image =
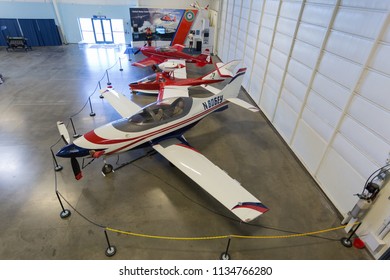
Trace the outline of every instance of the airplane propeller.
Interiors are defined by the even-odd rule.
[[[61,137],[65,143],[67,145],[71,144],[69,133],[65,125],[62,121],[58,121],[57,123],[57,127],[61,136]],[[81,170],[80,165],[76,157],[71,157],[71,164],[74,175],[76,179],[76,180],[80,180],[82,177],[83,176]]]
[[[127,49],[125,53],[129,54],[132,53],[133,55],[137,55],[141,50],[141,48],[139,47],[133,47],[130,45]],[[148,44],[144,44],[145,47]]]
[[[65,143],[66,145],[70,144],[70,138],[69,133],[65,125],[62,121],[57,121],[57,127],[59,131],[60,135],[62,139]]]
[[[134,55],[137,55],[141,50],[139,47],[134,53]]]
[[[71,164],[73,172],[75,176],[76,180],[80,180],[82,177],[83,176],[81,170],[80,165],[79,163],[75,157],[71,157]]]

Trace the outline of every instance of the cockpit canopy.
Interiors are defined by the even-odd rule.
[[[113,123],[113,125],[116,129],[127,132],[133,132],[145,130],[159,125],[164,124],[173,120],[178,119],[188,114],[192,106],[192,98],[186,97],[176,97],[153,103],[145,107],[138,113],[130,117],[119,120]]]
[[[167,46],[163,47],[159,47],[155,49],[157,53],[158,52],[173,52],[177,51],[177,50],[171,47]]]
[[[130,83],[129,85],[135,85],[148,83],[153,83],[157,82],[162,83],[166,81],[166,78],[160,73],[155,73],[150,75],[135,82]],[[158,77],[158,82],[157,80]]]
[[[157,74],[155,73],[153,74],[152,74],[138,81],[138,83],[143,83],[152,82],[156,81]]]

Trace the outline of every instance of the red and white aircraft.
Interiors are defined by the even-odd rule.
[[[213,71],[203,76],[196,78],[187,78],[186,68],[184,60],[169,60],[158,65],[162,72],[155,73],[135,82],[129,83],[130,90],[134,92],[139,92],[153,94],[158,94],[158,101],[168,97],[170,92],[160,91],[160,88],[165,87],[179,86],[174,92],[175,96],[179,96],[188,97],[188,88],[195,86],[205,86],[223,81],[227,78],[232,78],[233,76],[232,70],[236,68],[240,61],[234,60],[225,64],[220,62],[216,63],[216,70]]]
[[[212,113],[226,108],[229,101],[253,111],[259,111],[256,107],[237,98],[246,69],[240,69],[230,82],[221,90],[214,89],[215,95],[205,98],[179,97],[173,97],[152,103],[142,108],[124,96],[108,88],[103,94],[108,101],[119,113],[123,118],[107,124],[89,132],[69,143],[69,135],[64,124],[59,121],[58,126],[61,135],[69,144],[64,147],[57,153],[57,157],[70,158],[76,179],[81,179],[82,175],[77,158],[105,158],[112,155],[147,146],[151,147],[197,183],[201,187],[226,207],[244,222],[248,222],[269,210],[258,199],[241,186],[239,182],[231,177],[188,144],[182,134],[194,126],[202,119]],[[104,174],[111,172],[113,167],[105,162],[103,169]],[[169,91],[170,87],[163,90]]]
[[[189,54],[183,52],[184,46],[179,44],[175,44],[174,46],[159,47],[147,46],[141,47],[140,50],[147,58],[137,62],[132,63],[133,66],[144,67],[150,66],[154,66],[162,63],[169,59],[180,59],[184,60],[189,63],[196,63],[197,66],[202,67],[208,64],[212,64],[212,59],[208,50],[204,53],[197,56],[193,56]]]

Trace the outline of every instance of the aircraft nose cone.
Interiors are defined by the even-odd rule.
[[[80,157],[88,156],[89,154],[89,149],[82,148],[72,143],[64,147],[57,152],[56,156],[65,158]]]

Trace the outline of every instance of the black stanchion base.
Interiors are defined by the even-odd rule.
[[[340,241],[342,245],[349,248],[352,247],[352,242],[349,238],[343,237]]]
[[[118,70],[123,71],[122,67],[121,69]]]
[[[63,168],[64,167],[60,165],[56,165],[58,166],[55,166],[54,170],[57,172],[61,171]]]
[[[78,138],[82,136],[79,134],[75,134],[74,133],[73,138]]]
[[[102,95],[100,95],[99,98],[103,99],[105,97]]]
[[[71,217],[71,211],[67,209],[63,209],[65,210],[61,211],[60,215],[61,219],[65,219],[69,217],[70,215]]]
[[[111,246],[107,248],[105,252],[105,254],[107,257],[111,257],[115,255],[117,251],[116,247],[115,246]]]
[[[114,167],[110,164],[105,164],[102,169],[102,174],[105,176],[110,173],[114,171],[113,168]]]
[[[223,252],[220,256],[220,260],[230,260],[231,258],[229,254],[225,252]]]
[[[96,116],[96,113],[92,112],[88,115],[90,115],[92,117]]]

